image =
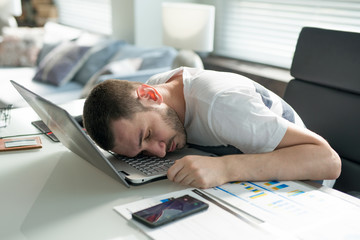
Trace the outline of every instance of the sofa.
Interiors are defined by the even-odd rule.
[[[10,105],[14,108],[23,107],[27,105],[8,80],[14,80],[47,99],[57,104],[63,103],[73,100],[86,97],[94,85],[109,78],[122,79],[144,82],[151,76],[171,69],[171,65],[177,53],[175,49],[170,47],[161,47],[147,48],[135,46],[124,41],[113,39],[109,36],[97,34],[52,22],[48,22],[42,28],[28,28],[24,27],[12,28],[5,28],[1,37],[0,48],[0,108],[6,107]]]

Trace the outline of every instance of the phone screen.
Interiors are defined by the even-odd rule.
[[[208,208],[208,204],[199,200],[188,195],[184,195],[184,196],[170,200],[166,202],[157,205],[134,213],[132,215],[134,219],[143,223],[150,227],[154,227],[162,225],[183,217],[187,216],[191,214]]]

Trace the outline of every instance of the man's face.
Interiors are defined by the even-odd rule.
[[[115,142],[115,147],[111,150],[121,155],[132,157],[137,155],[141,152],[148,155],[154,155],[160,157],[164,157],[167,153],[184,147],[186,143],[186,134],[184,128],[175,111],[168,107],[166,108],[158,109],[150,111],[136,113],[132,120],[122,119],[113,121],[112,125]]]

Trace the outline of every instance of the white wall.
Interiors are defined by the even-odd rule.
[[[21,5],[21,0],[0,0],[0,12],[1,16],[0,17],[19,16],[21,16],[22,12]]]
[[[113,37],[117,39],[120,39],[128,41],[130,43],[134,43],[134,7],[133,0],[111,0],[112,25],[112,29]]]
[[[161,5],[164,0],[135,0],[135,44],[140,46],[151,47],[162,46],[162,30],[161,25],[162,27],[161,16]]]
[[[162,2],[201,2],[194,0],[185,0],[181,1],[177,0],[112,0],[112,14],[113,34],[115,38],[122,39],[139,46],[148,47],[155,47],[162,46],[162,27],[161,6]]]

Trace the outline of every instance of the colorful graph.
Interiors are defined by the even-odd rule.
[[[250,190],[254,190],[254,187],[250,186],[246,186],[245,189]]]
[[[272,181],[264,183],[264,185],[269,186],[276,184],[280,183],[278,182],[280,181]]]
[[[283,184],[276,186],[272,187],[273,190],[278,190],[283,189],[289,187],[289,186],[285,184]]]
[[[269,207],[276,207],[274,208],[282,207],[288,204],[287,202],[281,199],[279,200],[278,200],[268,204]]]
[[[229,185],[225,185],[224,187],[217,187],[217,189],[229,194],[239,200],[244,201],[268,213],[272,214],[272,213],[283,216],[304,216],[308,211],[302,206],[297,203],[297,198],[303,199],[306,195],[307,191],[292,182],[272,180],[265,182],[253,182],[249,181],[245,182],[233,182]]]
[[[258,198],[259,197],[265,196],[267,194],[264,191],[260,190],[257,188],[251,185],[247,184],[244,182],[242,182],[241,185],[243,185],[245,190],[255,193],[254,195],[250,195],[249,198],[254,199]]]
[[[289,192],[288,191],[288,196],[294,196],[305,193],[304,191],[298,190],[294,190]]]
[[[251,199],[255,199],[266,195],[266,193],[264,192],[260,192],[260,193],[250,196]]]

